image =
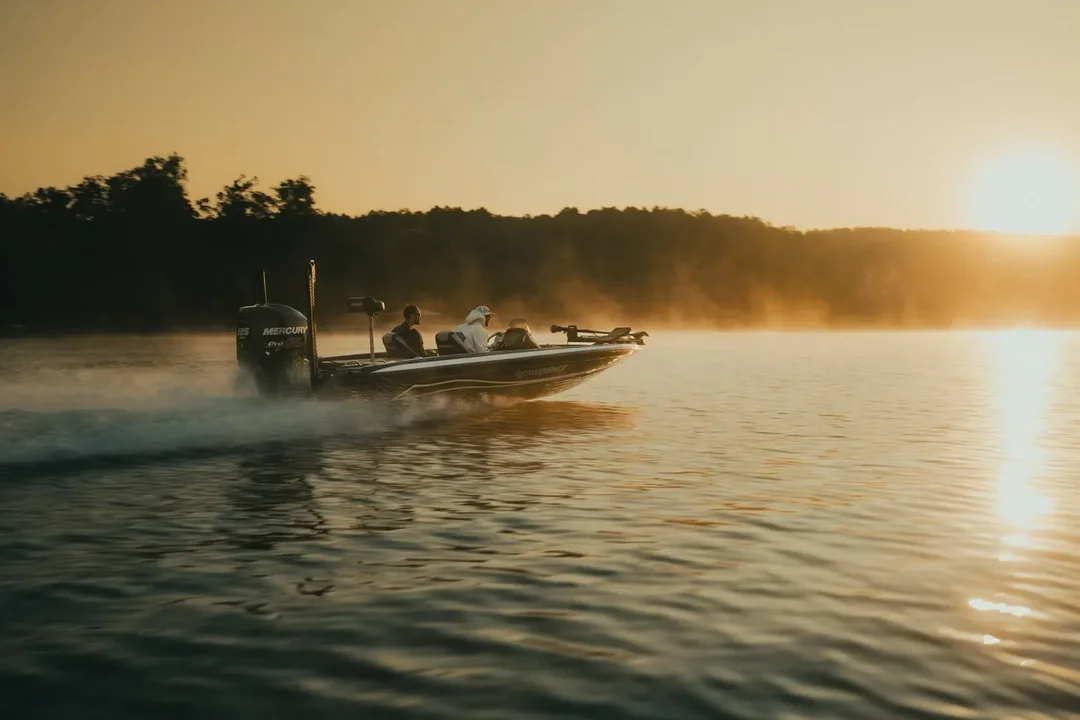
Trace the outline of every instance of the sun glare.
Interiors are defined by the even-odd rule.
[[[982,169],[973,185],[970,202],[971,221],[977,229],[1003,233],[1033,235],[1062,235],[1077,231],[1077,208],[1080,203],[1080,184],[1075,173],[1063,159],[1053,154],[1041,152],[1026,152],[997,157]]]
[[[1052,401],[1063,341],[1059,332],[1015,330],[988,334],[995,367],[992,392],[1000,421],[999,452],[992,456],[997,466],[997,506],[1001,546],[997,554],[1005,577],[1000,591],[988,597],[973,597],[968,599],[968,607],[985,615],[996,613],[1022,618],[1036,616],[1036,610],[1021,603],[1022,597],[1011,593],[1024,574],[1033,572],[1025,564],[1037,561],[1038,536],[1053,508],[1053,499],[1042,491],[1047,458],[1043,444],[1048,412]],[[993,633],[981,636],[983,644],[998,644],[1002,639]],[[981,629],[1000,633],[1003,628],[996,622],[983,620],[990,625]]]
[[[1042,445],[1046,414],[1052,398],[1054,377],[1060,358],[1061,334],[1051,331],[1012,330],[991,334],[992,350],[997,368],[994,393],[1001,423],[1000,449],[1001,453],[998,474],[998,510],[1009,529],[1008,533],[1029,532],[1050,509],[1051,499],[1038,490],[1038,482],[1045,469],[1046,455]]]

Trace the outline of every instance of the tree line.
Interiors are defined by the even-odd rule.
[[[356,327],[343,314],[346,297],[371,294],[387,302],[389,323],[407,302],[447,315],[446,324],[455,324],[477,303],[495,307],[500,316],[583,323],[593,319],[731,327],[944,327],[1026,322],[1064,326],[1080,319],[1080,237],[1027,242],[971,232],[864,228],[806,231],[774,226],[760,219],[665,208],[608,208],[519,217],[493,215],[484,209],[436,208],[426,211],[374,211],[358,217],[324,212],[316,207],[314,185],[303,175],[262,191],[257,180],[242,175],[212,198],[190,199],[184,158],[172,153],[109,177],[91,176],[68,188],[46,187],[13,199],[0,193],[0,330],[23,326],[33,332],[144,332],[231,327],[236,307],[261,300],[261,271],[267,270],[271,300],[305,308],[307,260],[318,262],[319,324],[329,330]]]

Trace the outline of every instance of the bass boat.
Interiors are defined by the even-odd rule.
[[[261,395],[302,395],[337,398],[385,398],[401,400],[450,394],[472,400],[514,399],[529,400],[561,393],[616,365],[643,347],[648,333],[621,326],[609,331],[587,330],[574,325],[550,327],[552,334],[565,333],[566,344],[539,344],[524,319],[513,320],[505,331],[495,333],[488,340],[489,353],[468,353],[458,332],[446,330],[436,333],[436,349],[419,356],[391,331],[382,337],[383,351],[375,352],[374,317],[385,310],[385,303],[370,296],[348,298],[346,311],[368,316],[369,352],[325,357],[319,355],[315,317],[315,262],[311,261],[308,268],[308,316],[290,306],[268,302],[264,276],[262,303],[239,307],[236,324],[236,359],[240,368],[252,376]]]

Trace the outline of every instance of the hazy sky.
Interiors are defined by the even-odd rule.
[[[982,168],[999,155],[1032,148],[1050,154],[1067,174],[1080,173],[1080,0],[385,0],[0,0],[0,191],[11,195],[126,169],[150,155],[177,152],[188,160],[191,197],[211,196],[241,173],[258,176],[265,187],[302,172],[313,179],[321,208],[344,212],[454,205],[514,214],[556,212],[564,206],[670,206],[758,216],[777,224],[810,227],[853,225],[956,228],[985,221],[968,203]],[[1068,203],[1080,204],[1071,186]]]

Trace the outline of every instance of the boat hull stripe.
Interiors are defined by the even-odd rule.
[[[580,347],[553,348],[536,350],[501,352],[463,356],[442,356],[447,359],[431,359],[427,361],[432,368],[448,367],[462,365],[480,365],[503,361],[515,361],[536,358],[551,358],[552,360],[569,355],[585,354],[624,356],[631,354],[642,346],[623,344]],[[374,370],[372,375],[383,375],[401,372],[415,371],[417,365],[408,362]]]

